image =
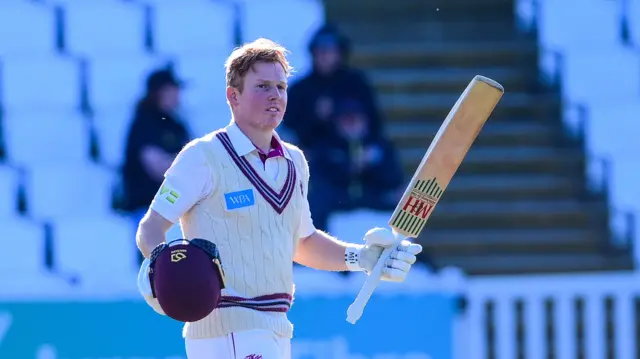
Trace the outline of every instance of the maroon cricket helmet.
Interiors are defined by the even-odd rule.
[[[166,315],[180,322],[193,322],[203,319],[217,307],[221,296],[221,290],[225,287],[224,280],[224,273],[221,266],[218,249],[214,243],[203,239],[195,239],[189,240],[179,239],[168,243],[164,243],[156,247],[150,255],[150,264],[149,279],[153,295]]]

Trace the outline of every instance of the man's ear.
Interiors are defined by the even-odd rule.
[[[226,90],[226,96],[229,103],[229,104],[233,107],[237,106],[238,102],[238,91],[236,88],[229,86]]]

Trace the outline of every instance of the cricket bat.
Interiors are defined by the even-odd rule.
[[[504,94],[503,86],[491,79],[479,75],[474,77],[452,108],[438,131],[388,222],[397,240],[395,245],[385,249],[354,301],[347,311],[347,321],[353,324],[360,318],[367,303],[380,280],[385,260],[396,246],[404,239],[418,237],[441,197],[485,123]]]

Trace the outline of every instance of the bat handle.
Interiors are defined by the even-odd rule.
[[[381,278],[385,263],[391,253],[404,238],[404,237],[394,231],[394,233],[396,240],[393,245],[385,249],[380,256],[376,264],[360,290],[353,303],[349,307],[347,311],[347,322],[354,324],[362,315],[365,307],[371,297]]]

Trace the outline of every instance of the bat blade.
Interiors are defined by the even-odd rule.
[[[455,173],[464,159],[468,151],[504,93],[502,86],[493,80],[480,76],[476,76],[467,87],[451,110],[435,136],[389,221],[390,227],[405,237],[416,238],[421,232]]]
[[[397,243],[406,238],[418,238],[447,187],[485,123],[504,94],[504,88],[494,80],[478,75],[473,78],[452,108],[435,136],[388,222],[396,237]],[[397,244],[384,251],[347,313],[347,321],[353,324],[360,318],[367,303],[380,280],[385,260]]]

